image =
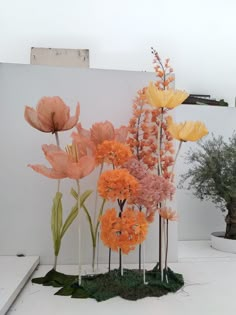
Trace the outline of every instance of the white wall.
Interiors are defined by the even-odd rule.
[[[209,94],[217,98],[223,98],[233,104],[236,93],[234,81],[236,70],[235,58],[236,54],[236,46],[235,37],[236,21],[235,17],[236,5],[235,0],[148,0],[43,0],[39,1],[27,0],[0,0],[0,62],[30,63],[30,47],[80,48],[90,48],[90,64],[92,68],[139,70],[152,70],[152,57],[150,51],[151,46],[157,48],[163,57],[170,57],[176,73],[176,87],[185,89],[190,92]]]
[[[223,98],[233,107],[235,103],[236,44],[235,39],[236,20],[235,16],[236,8],[236,0],[200,0],[196,1],[184,0],[85,0],[43,0],[39,1],[25,0],[0,0],[0,61],[14,63],[30,63],[30,47],[86,48],[90,49],[90,66],[94,68],[140,70],[152,71],[152,57],[150,51],[151,46],[155,47],[163,58],[170,57],[176,76],[176,87],[184,89],[191,93],[202,93],[209,94],[218,99]],[[206,238],[213,226],[223,226],[221,214],[217,213],[212,222],[212,215],[216,211],[211,207],[211,214],[201,211],[182,213],[180,218],[181,230],[180,238]],[[192,221],[197,222],[194,229],[183,230]],[[205,226],[204,230],[197,228],[201,225]],[[219,126],[219,134],[224,128]]]

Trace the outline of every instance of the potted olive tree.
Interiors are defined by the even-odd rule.
[[[194,195],[201,199],[210,200],[225,213],[226,228],[224,232],[216,232],[211,234],[212,246],[217,249],[225,251],[236,252],[236,239],[236,132],[234,132],[231,138],[225,141],[222,136],[216,137],[213,135],[211,139],[207,140],[203,140],[198,143],[198,149],[189,151],[186,158],[187,163],[192,165],[187,172],[181,176],[180,186],[183,187],[183,183],[187,183],[187,188],[193,190]]]

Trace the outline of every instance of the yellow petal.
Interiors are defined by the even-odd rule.
[[[177,124],[173,122],[172,118],[168,118],[167,122],[168,124],[168,130],[174,139],[176,139],[182,141],[197,141],[199,140],[208,133],[208,131],[204,123],[203,123],[199,121],[193,122],[195,121],[185,121],[187,122]]]
[[[148,102],[151,105],[156,108],[164,108],[172,109],[183,103],[182,102],[188,97],[188,94],[184,91],[168,89],[170,90],[161,90],[159,89],[151,82],[146,90],[145,94]]]

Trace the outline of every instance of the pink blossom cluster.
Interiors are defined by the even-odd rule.
[[[154,215],[158,207],[158,204],[162,202],[167,199],[171,200],[175,191],[174,185],[167,179],[163,177],[156,174],[151,173],[147,171],[142,162],[133,157],[126,162],[123,166],[129,171],[131,175],[135,177],[139,182],[138,195],[130,200],[131,203],[136,204],[139,208],[144,207],[146,208],[146,216],[150,222],[154,219]]]
[[[139,192],[137,197],[132,201],[136,204],[140,206],[144,206],[146,209],[146,216],[150,222],[153,221],[155,212],[158,208],[158,204],[168,199],[171,200],[175,191],[175,186],[166,179],[156,174],[151,174],[149,173],[139,181]]]
[[[147,172],[147,171],[142,162],[137,159],[138,158],[132,157],[125,163],[123,165],[124,168],[128,169],[129,173],[133,176],[138,180],[140,180],[146,176]]]

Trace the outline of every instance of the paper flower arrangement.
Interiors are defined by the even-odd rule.
[[[40,100],[35,110],[29,107],[25,108],[25,119],[33,127],[43,132],[55,133],[56,145],[43,144],[42,149],[44,154],[51,167],[40,165],[28,165],[35,171],[47,177],[57,180],[57,190],[53,201],[51,223],[55,259],[53,268],[45,277],[34,279],[35,283],[63,287],[57,294],[81,298],[92,297],[99,301],[107,299],[118,295],[128,299],[136,299],[146,296],[158,296],[178,290],[183,284],[183,279],[181,275],[176,274],[168,268],[168,233],[169,221],[177,220],[177,212],[171,208],[169,203],[172,199],[175,191],[174,182],[174,169],[181,144],[187,141],[197,141],[209,132],[202,122],[187,122],[178,124],[174,123],[170,115],[172,110],[183,102],[188,96],[187,92],[170,89],[170,84],[174,79],[172,69],[169,64],[169,60],[162,62],[157,52],[153,49],[154,59],[154,66],[158,81],[151,83],[138,92],[133,105],[133,113],[127,126],[121,126],[116,129],[111,122],[107,121],[94,123],[89,130],[83,128],[79,121],[80,106],[77,104],[75,116],[71,117],[69,107],[58,97],[45,97]],[[63,236],[77,217],[78,224],[79,246],[79,274],[75,276],[67,276],[56,271],[57,261]],[[147,272],[145,265],[145,244],[150,224],[155,224],[159,238],[159,256],[153,269]],[[71,188],[71,194],[76,203],[63,223],[62,194],[60,190],[60,181],[64,178],[75,180],[76,189]],[[94,274],[87,276],[82,275],[81,257],[83,254],[80,248],[83,237],[91,237],[93,254],[91,263],[93,268]],[[96,191],[94,193],[95,205],[94,209],[88,209],[85,201],[92,196],[92,190],[81,192],[81,180],[91,173],[95,168],[99,168]],[[96,252],[99,245],[99,237],[108,250],[108,272],[103,274],[96,274],[95,269]],[[132,270],[123,268],[123,257],[132,251],[138,246],[137,268]],[[65,150],[60,149],[59,132],[75,128],[77,129],[71,133],[72,143],[66,146]],[[112,250],[119,253],[119,268],[112,270],[111,263]],[[88,235],[81,234],[81,215],[86,215],[88,222]],[[178,140],[180,144],[176,154],[174,148],[173,139]],[[106,207],[106,201],[113,203],[112,207]],[[155,216],[159,216],[159,223],[155,222]]]

